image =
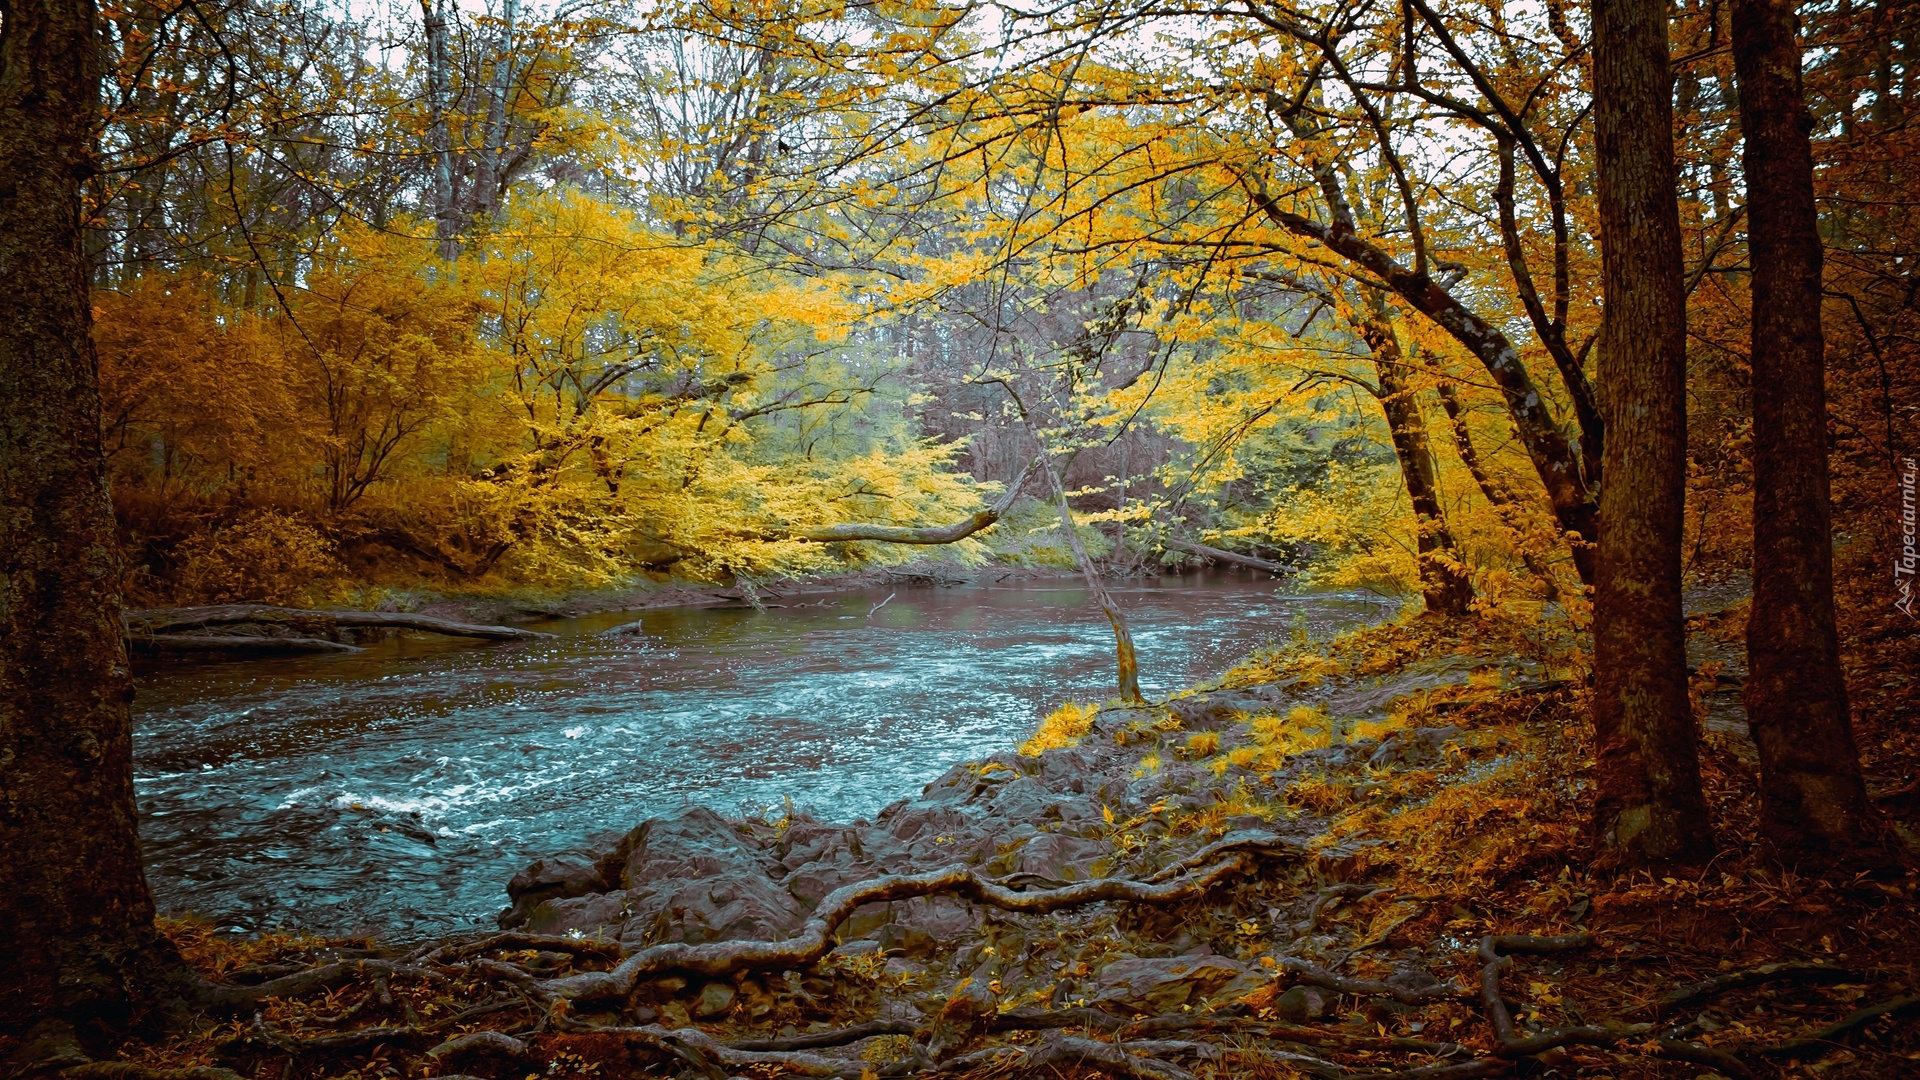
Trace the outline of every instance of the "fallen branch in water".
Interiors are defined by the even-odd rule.
[[[229,604],[198,607],[122,611],[122,618],[131,642],[137,646],[259,652],[277,649],[288,651],[350,650],[355,647],[332,640],[342,629],[400,629],[490,640],[529,640],[553,635],[514,627],[465,623],[412,613],[344,610],[313,610],[261,604]],[[269,627],[296,632],[293,636],[277,637],[262,633],[239,635],[196,633],[213,627]]]
[[[364,651],[361,647],[320,638],[214,634],[149,634],[145,635],[130,635],[129,640],[138,650],[172,652],[222,652],[256,654],[316,653],[356,653]]]
[[[1162,545],[1173,550],[1213,560],[1231,563],[1265,571],[1277,575],[1284,575],[1292,572],[1288,567],[1271,561],[1214,547],[1201,543],[1170,538],[1161,538]]]
[[[626,996],[642,978],[678,971],[716,979],[744,971],[790,969],[812,964],[833,948],[833,933],[859,906],[944,894],[970,899],[1002,910],[1039,914],[1108,900],[1161,905],[1199,896],[1250,867],[1250,849],[1264,844],[1267,851],[1294,854],[1298,848],[1277,836],[1248,834],[1235,841],[1241,847],[1218,865],[1179,880],[1157,883],[1115,878],[1096,879],[1061,888],[1020,892],[995,884],[967,867],[956,867],[915,875],[895,875],[843,887],[826,896],[799,935],[780,942],[734,941],[701,944],[665,943],[635,952],[610,972],[588,972],[539,983],[534,992],[562,999],[597,999]]]

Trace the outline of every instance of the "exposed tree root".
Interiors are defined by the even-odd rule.
[[[694,945],[668,942],[635,952],[610,972],[590,972],[544,981],[535,988],[537,993],[561,999],[590,1000],[625,996],[643,978],[679,970],[715,979],[744,971],[799,968],[817,961],[834,947],[833,933],[859,906],[943,894],[964,897],[1002,910],[1039,914],[1106,901],[1165,904],[1198,897],[1251,866],[1251,847],[1292,853],[1294,846],[1276,836],[1247,834],[1235,842],[1240,847],[1225,860],[1201,872],[1165,883],[1102,877],[1063,888],[1018,892],[993,883],[965,866],[915,875],[891,876],[844,887],[826,896],[800,934],[781,942],[736,941]]]
[[[256,984],[239,986],[209,982],[198,987],[199,1005],[217,1014],[241,1013],[263,1000],[295,998],[310,993],[346,985],[361,977],[377,975],[413,977],[434,980],[445,980],[446,976],[427,967],[374,959],[362,959],[325,964]]]
[[[1388,997],[1405,1004],[1423,1004],[1438,1000],[1469,998],[1473,995],[1470,990],[1449,984],[1415,990],[1398,987],[1379,981],[1343,977],[1292,956],[1277,960],[1281,969],[1294,974],[1303,981],[1343,993],[1369,997]]]
[[[728,1044],[735,1050],[758,1052],[788,1052],[828,1048],[847,1045],[870,1038],[895,1035],[913,1035],[919,1028],[913,1022],[894,1020],[876,1020],[866,1023],[828,1031],[816,1032],[781,1038],[742,1040]]]
[[[244,1080],[238,1073],[228,1069],[215,1067],[153,1068],[124,1061],[101,1061],[72,1066],[61,1070],[56,1074],[64,1080]]]
[[[1920,1015],[1920,995],[1899,997],[1858,1010],[1839,1021],[1804,1038],[1761,1050],[1765,1056],[1808,1059],[1820,1057],[1838,1048],[1845,1038],[1867,1024],[1882,1017],[1901,1017]]]
[[[712,1067],[716,1065],[732,1068],[778,1068],[804,1075],[857,1079],[864,1069],[858,1064],[799,1051],[758,1051],[738,1049],[721,1043],[696,1028],[671,1029],[657,1025],[634,1027],[582,1027],[569,1029],[601,1038],[616,1039],[647,1047],[684,1062],[709,1075],[726,1075]]]
[[[1776,963],[1724,974],[1675,990],[1647,1009],[1656,1016],[1665,1016],[1681,1006],[1739,988],[1775,981],[1810,982],[1839,982],[1856,980],[1861,976],[1847,968],[1831,964],[1815,963]]]
[[[621,956],[622,951],[617,943],[587,938],[507,932],[489,935],[468,941],[439,945],[430,949],[420,951],[408,959],[423,963],[442,963],[495,950],[536,950],[616,960]]]
[[[427,1056],[438,1061],[457,1062],[479,1059],[500,1061],[521,1065],[538,1065],[539,1059],[525,1042],[501,1031],[483,1030],[460,1035],[447,1040],[427,1051]]]
[[[1195,1080],[1192,1074],[1176,1066],[1150,1058],[1137,1057],[1126,1051],[1127,1044],[1113,1044],[1076,1037],[1068,1036],[1050,1040],[1037,1047],[996,1047],[953,1059],[939,1069],[941,1073],[961,1072],[988,1065],[1008,1067],[1023,1073],[1035,1072],[1048,1066],[1067,1065],[1086,1065],[1101,1069],[1110,1075],[1135,1080]]]
[[[1499,988],[1500,975],[1511,962],[1510,953],[1558,953],[1592,945],[1591,934],[1582,933],[1554,937],[1489,935],[1483,938],[1478,951],[1482,964],[1482,1000],[1496,1035],[1497,1055],[1509,1058],[1530,1057],[1558,1047],[1577,1044],[1613,1049],[1629,1039],[1647,1041],[1654,1055],[1710,1066],[1738,1080],[1752,1076],[1751,1070],[1731,1055],[1702,1045],[1649,1036],[1653,1025],[1571,1026],[1523,1036],[1517,1030]]]

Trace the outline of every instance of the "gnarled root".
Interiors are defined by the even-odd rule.
[[[1648,1039],[1652,1025],[1569,1026],[1529,1035],[1520,1035],[1498,987],[1501,974],[1511,962],[1511,953],[1558,953],[1592,945],[1592,935],[1581,933],[1554,937],[1489,935],[1481,940],[1478,952],[1482,963],[1482,999],[1497,1040],[1496,1055],[1505,1058],[1530,1057],[1558,1047],[1575,1044],[1612,1048],[1629,1039]],[[1710,1066],[1738,1080],[1752,1076],[1751,1071],[1736,1058],[1707,1046],[1662,1038],[1652,1038],[1653,1055]]]
[[[730,941],[697,945],[670,943],[639,950],[609,972],[590,972],[544,981],[531,989],[540,995],[569,1000],[588,1000],[623,997],[642,979],[676,970],[715,979],[746,971],[800,968],[821,959],[833,946],[833,932],[863,905],[945,894],[963,897],[1002,910],[1040,914],[1106,901],[1165,905],[1201,896],[1222,882],[1250,869],[1254,850],[1292,853],[1295,846],[1272,834],[1242,834],[1225,859],[1203,870],[1165,881],[1100,878],[1057,889],[1016,891],[995,883],[962,866],[915,875],[890,876],[843,887],[826,896],[800,934],[781,942]]]

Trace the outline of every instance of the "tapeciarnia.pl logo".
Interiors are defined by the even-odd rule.
[[[1895,603],[1896,608],[1915,619],[1913,588],[1916,570],[1920,568],[1920,552],[1917,548],[1917,534],[1916,493],[1916,477],[1920,472],[1920,466],[1913,457],[1903,459],[1900,475],[1901,500],[1900,519],[1901,542],[1900,551],[1894,563],[1895,584],[1899,596]]]

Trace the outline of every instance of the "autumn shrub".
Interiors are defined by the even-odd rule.
[[[176,598],[179,602],[208,604],[252,602],[286,605],[312,604],[331,592],[343,568],[336,557],[333,541],[307,522],[289,514],[265,510],[248,513],[233,523],[194,535],[179,545],[180,568],[176,576]]]
[[[1047,750],[1069,747],[1077,744],[1091,729],[1092,722],[1098,710],[1095,705],[1084,705],[1069,701],[1044,718],[1035,733],[1019,747],[1019,752],[1029,756],[1038,756]]]

